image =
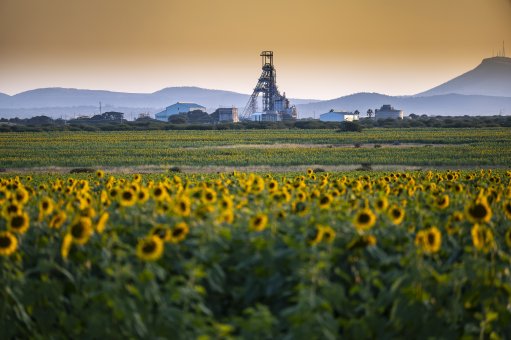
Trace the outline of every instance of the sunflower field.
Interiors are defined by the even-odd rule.
[[[68,175],[0,176],[0,338],[90,338],[174,338],[178,339],[261,338],[307,339],[366,338],[474,338],[505,339],[511,336],[511,170],[343,173],[314,172],[279,174],[230,173],[210,175],[109,175],[100,170],[96,174]]]

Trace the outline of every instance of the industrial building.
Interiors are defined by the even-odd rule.
[[[348,121],[352,122],[356,120],[359,120],[359,116],[354,114],[355,113],[349,112],[337,111],[331,110],[331,111],[320,115],[320,121],[327,122],[339,122]]]
[[[230,108],[219,108],[213,112],[210,116],[211,117],[213,122],[222,123],[235,123],[239,122],[238,114],[238,110],[235,106]]]
[[[167,122],[169,117],[173,115],[176,115],[180,113],[186,113],[197,110],[201,111],[206,112],[206,108],[202,106],[195,103],[188,103],[178,102],[170,106],[166,107],[166,109],[160,112],[155,114],[155,118],[158,120]]]
[[[375,109],[375,118],[378,119],[384,119],[388,118],[395,119],[402,119],[404,118],[404,114],[402,110],[395,109],[390,105],[382,105],[380,109]]]
[[[290,106],[289,100],[286,98],[285,93],[281,95],[276,84],[276,70],[273,64],[273,51],[263,51],[260,55],[262,58],[262,72],[257,84],[241,116],[241,120],[264,121],[277,121],[293,119],[297,119],[297,112],[295,106]],[[262,92],[262,111],[258,111],[258,97]]]

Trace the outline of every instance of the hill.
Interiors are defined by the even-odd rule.
[[[143,112],[155,113],[176,102],[196,102],[206,107],[208,111],[213,111],[220,106],[235,106],[242,110],[249,99],[249,95],[228,91],[207,89],[196,87],[169,87],[152,93],[131,93],[81,89],[63,88],[41,88],[23,92],[12,96],[0,95],[0,114],[5,117],[27,117],[44,114],[55,117],[97,113],[99,109],[99,102],[101,102],[104,110],[117,111],[136,114]],[[311,102],[315,100],[291,99],[292,103],[298,104]]]
[[[417,96],[429,96],[456,93],[455,94],[492,96],[511,97],[511,58],[503,57],[495,57],[485,59],[474,69],[427,91],[417,94]]]
[[[384,104],[389,104],[397,108],[405,111],[405,116],[411,113],[433,115],[491,115],[511,113],[511,97],[498,97],[475,95],[467,95],[453,94],[418,97],[409,96],[401,97],[396,97],[373,93],[359,93],[347,96],[331,100],[301,105],[297,106],[301,118],[310,117],[314,117],[319,118],[320,114],[327,112],[331,109],[351,111],[358,110],[364,117],[368,109],[380,108]]]

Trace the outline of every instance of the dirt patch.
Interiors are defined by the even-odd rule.
[[[235,171],[242,172],[250,172],[263,173],[274,172],[278,173],[293,172],[306,172],[308,168],[315,169],[321,169],[327,172],[342,172],[355,171],[361,169],[361,164],[345,165],[319,165],[314,164],[310,165],[274,166],[269,165],[251,166],[179,166],[181,173],[188,174],[226,173]],[[427,170],[466,169],[504,169],[510,167],[504,166],[477,166],[473,165],[459,166],[426,166],[390,165],[371,165],[371,171],[404,171]],[[103,170],[108,174],[133,174],[137,173],[144,174],[170,173],[168,166],[150,165],[142,166],[126,166],[114,167],[110,166],[104,167],[95,167]],[[12,168],[8,169],[2,174],[7,176],[29,174],[69,174],[71,167],[36,167],[32,168]]]
[[[340,144],[322,144],[300,143],[286,143],[264,144],[247,144],[225,145],[194,147],[185,147],[185,149],[226,149],[251,148],[260,149],[291,148],[376,148],[401,148],[424,147],[443,147],[453,145],[451,144],[437,144],[415,143],[360,143],[354,142],[356,143]]]

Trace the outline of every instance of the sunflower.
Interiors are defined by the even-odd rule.
[[[30,222],[28,214],[25,212],[21,212],[23,213],[20,213],[9,216],[8,223],[8,228],[11,230],[16,233],[22,234],[26,232],[29,227],[29,222]]]
[[[63,240],[61,247],[61,255],[63,259],[67,259],[73,242],[73,238],[70,234],[66,234]]]
[[[471,204],[467,206],[466,210],[466,214],[469,220],[475,223],[489,222],[492,216],[492,211],[486,199],[482,198],[477,200]]]
[[[46,216],[52,213],[54,206],[53,200],[47,197],[45,197],[40,200],[39,207],[40,215],[42,216]]]
[[[70,225],[69,233],[72,237],[73,242],[82,245],[87,243],[89,239],[93,232],[92,223],[90,218],[86,217],[79,217],[75,222]]]
[[[307,175],[310,176],[314,174],[314,173],[313,169],[309,168],[307,170]]]
[[[171,231],[170,238],[170,242],[173,243],[178,243],[184,240],[189,232],[189,228],[187,224],[184,222],[180,222],[173,227]]]
[[[125,188],[120,194],[119,200],[121,206],[128,207],[133,206],[136,202],[137,198],[136,194],[132,189],[128,188]]]
[[[8,256],[12,254],[16,251],[18,243],[17,238],[11,233],[7,231],[3,231],[5,232],[0,232],[0,255],[4,256]]]
[[[449,205],[450,202],[449,197],[448,195],[443,195],[441,196],[436,198],[435,202],[435,206],[440,209],[446,209]]]
[[[233,206],[233,202],[231,197],[227,196],[223,196],[221,200],[220,201],[220,205],[223,210],[231,210]]]
[[[136,195],[137,196],[137,200],[139,204],[144,204],[149,198],[149,193],[148,189],[144,188],[145,187],[140,187]]]
[[[140,183],[142,180],[142,176],[139,174],[135,174],[133,177],[133,181],[136,183]]]
[[[109,218],[109,213],[107,212],[103,212],[98,220],[98,221],[96,225],[96,231],[101,234],[104,230],[107,222]]]
[[[167,192],[164,186],[160,184],[160,185],[153,187],[151,194],[155,201],[163,201],[166,197],[167,196]]]
[[[511,200],[506,200],[503,204],[503,208],[505,216],[509,219],[511,219]]]
[[[509,228],[505,234],[505,241],[507,245],[507,246],[511,248],[511,228]]]
[[[268,184],[268,188],[270,192],[276,192],[274,191],[278,190],[278,182],[275,180],[271,180]]]
[[[369,209],[367,208],[363,208],[365,209],[360,210],[355,216],[353,223],[356,229],[360,231],[367,230],[371,228],[375,223],[376,221],[376,217],[373,212]]]
[[[4,188],[0,188],[0,204],[4,204],[6,202],[10,195],[8,191]]]
[[[474,224],[471,230],[471,234],[474,247],[478,250],[482,250],[483,252],[487,252],[494,247],[494,238],[492,230],[490,228],[483,226],[478,225],[480,224]]]
[[[384,196],[382,196],[378,198],[375,203],[376,211],[381,212],[382,212],[386,210],[388,206],[388,201],[386,197]]]
[[[404,210],[400,207],[396,205],[394,205],[390,207],[388,211],[388,215],[392,222],[392,223],[396,225],[401,224],[404,218],[405,214]]]
[[[441,246],[442,238],[441,234],[438,228],[433,226],[425,231],[424,244],[424,249],[426,253],[435,253],[439,251]]]
[[[263,231],[266,227],[268,220],[268,216],[262,213],[259,213],[251,218],[249,222],[249,226],[251,230],[258,231]]]
[[[100,170],[97,170],[96,173],[96,177],[101,178],[99,179],[104,178],[105,174],[104,171]]]
[[[181,196],[174,202],[173,206],[173,210],[177,215],[182,216],[189,216],[191,212],[191,203],[190,199],[186,196]]]
[[[150,233],[151,236],[155,236],[159,237],[162,241],[170,241],[171,239],[171,233],[170,229],[162,225],[158,225],[154,227],[153,227]]]
[[[215,203],[217,198],[217,193],[213,189],[207,188],[202,191],[202,200],[203,202],[208,204]]]
[[[67,217],[66,213],[63,211],[59,211],[52,217],[49,223],[49,227],[55,229],[59,229],[65,222],[67,218]]]
[[[14,199],[19,203],[22,205],[26,204],[27,203],[29,199],[29,195],[28,191],[23,188],[19,188],[15,191],[14,195]]]
[[[301,216],[303,216],[308,213],[308,208],[306,203],[301,201],[296,201],[292,203],[292,211],[297,214]]]
[[[330,194],[326,194],[322,196],[321,196],[319,200],[319,205],[320,209],[328,209],[330,206],[333,200],[333,198]]]
[[[111,199],[115,199],[119,196],[120,190],[118,187],[114,187],[109,190],[108,195],[109,195]]]
[[[441,246],[442,237],[440,232],[437,227],[433,226],[425,230],[422,230],[417,233],[415,240],[415,245],[423,251],[428,254],[435,253],[439,251]]]
[[[3,211],[4,215],[8,215],[6,216],[20,214],[22,213],[22,206],[16,202],[11,202],[4,206]]]
[[[137,245],[136,249],[136,253],[139,258],[146,261],[155,261],[161,258],[163,254],[164,246],[163,241],[158,237],[153,235],[140,240]]]
[[[463,213],[459,211],[455,211],[451,216],[451,220],[456,222],[460,222],[464,219],[464,215]]]
[[[377,244],[377,240],[375,236],[371,235],[362,235],[364,236],[359,236],[353,239],[346,247],[350,250],[358,248],[364,248],[369,246],[373,246]]]
[[[320,243],[322,241],[324,233],[322,227],[318,225],[318,226],[315,227],[308,233],[307,238],[309,244],[312,245],[316,245]]]
[[[322,231],[323,235],[323,239],[328,243],[332,243],[334,241],[336,234],[335,230],[331,227],[327,225],[318,225],[318,226]]]

